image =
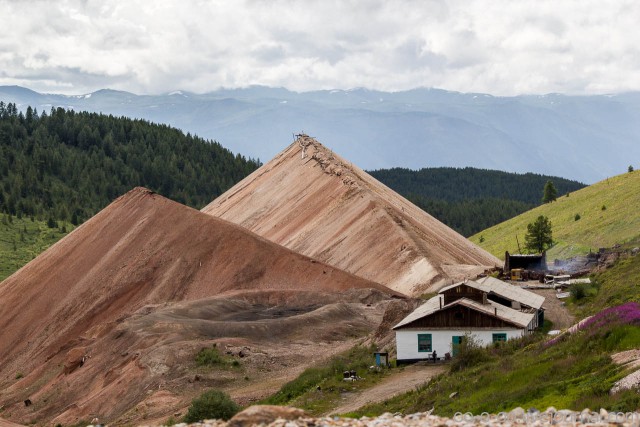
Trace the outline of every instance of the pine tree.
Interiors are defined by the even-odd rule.
[[[528,251],[535,253],[541,253],[543,252],[552,245],[552,224],[546,216],[540,215],[534,223],[529,223],[527,227],[527,232],[525,236],[525,246]]]
[[[557,198],[557,191],[552,181],[548,180],[545,185],[544,187],[542,201],[544,203],[549,203],[556,200]]]

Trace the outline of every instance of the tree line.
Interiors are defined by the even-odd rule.
[[[203,139],[165,125],[154,124],[147,121],[101,114],[53,108],[47,113],[28,107],[23,113],[15,104],[0,102],[0,211],[15,216],[28,216],[44,220],[51,219],[67,221],[78,224],[89,218],[117,197],[136,186],[143,186],[171,199],[196,208],[202,207],[260,166],[260,161],[233,154],[216,142]]]
[[[373,176],[464,236],[470,236],[487,228],[516,216],[539,205],[547,182],[552,181],[556,195],[570,193],[586,186],[584,184],[566,179],[530,173],[520,174],[473,168],[424,168],[417,171],[403,168],[382,169],[368,172]]]

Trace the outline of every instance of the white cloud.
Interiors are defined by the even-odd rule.
[[[197,0],[121,1],[71,0],[57,2],[0,0],[0,14],[10,25],[0,41],[0,84],[21,84],[37,90],[82,93],[106,87],[141,93],[158,93],[181,89],[204,93],[217,88],[260,84],[306,90],[363,86],[383,90],[401,90],[421,86],[504,95],[557,92],[578,94],[640,90],[640,52],[636,26],[640,19],[640,4],[634,1],[495,0],[365,1],[276,0],[212,1]]]

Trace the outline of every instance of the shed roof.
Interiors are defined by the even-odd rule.
[[[498,295],[513,301],[516,301],[520,303],[536,309],[540,309],[546,299],[542,296],[526,290],[514,285],[509,284],[493,277],[488,276],[477,280],[477,282],[485,292],[491,292]]]
[[[530,323],[535,315],[535,313],[526,313],[516,310],[510,308],[492,301],[488,301],[488,304],[483,304],[467,298],[461,298],[441,307],[442,295],[436,295],[415,310],[393,327],[395,329],[409,324],[421,318],[425,317],[438,311],[456,305],[462,305],[495,317],[513,324],[521,328],[526,328]]]

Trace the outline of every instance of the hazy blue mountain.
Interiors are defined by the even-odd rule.
[[[24,88],[0,86],[0,100],[17,103],[24,108],[29,104],[41,111],[56,106],[145,119],[169,124],[208,139],[214,139],[233,151],[266,161],[285,147],[294,133],[305,132],[365,169],[400,167],[416,169],[435,166],[470,167],[561,176],[589,183],[624,172],[630,164],[637,168],[640,158],[640,92],[608,96],[568,96],[557,94],[534,96],[498,97],[484,94],[460,93],[434,89],[420,89],[391,93],[364,89],[320,91],[297,93],[285,89],[256,86],[242,89],[222,89],[205,95],[179,91],[157,96],[136,95],[122,91],[102,90],[86,95],[71,96],[40,94]]]

